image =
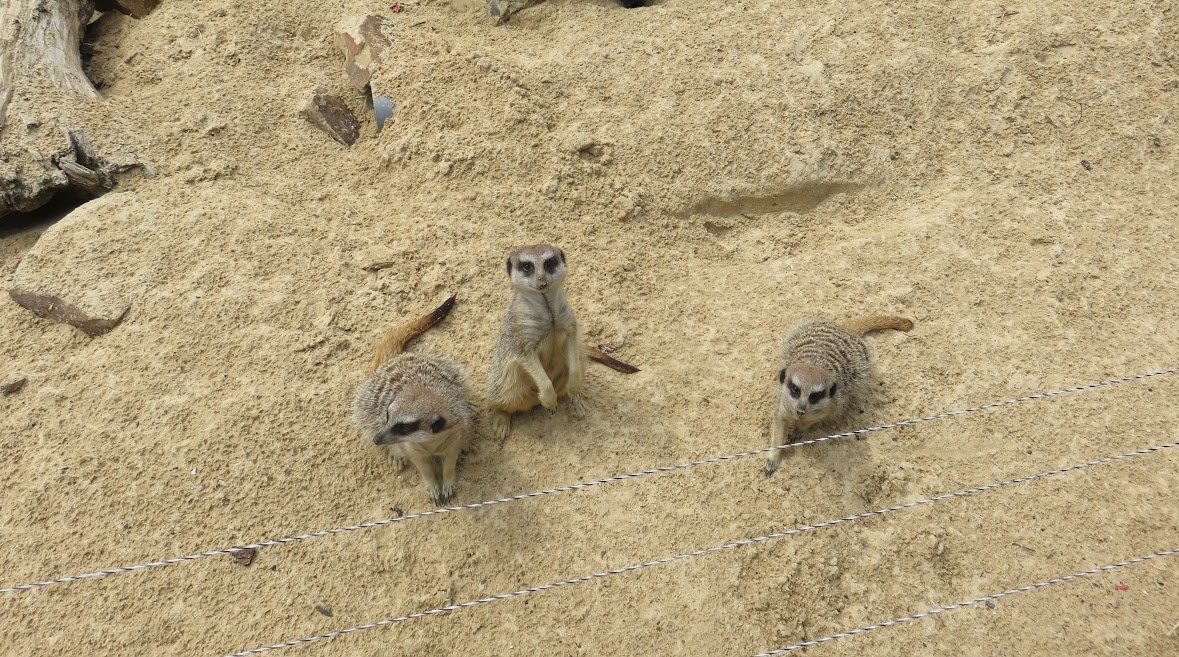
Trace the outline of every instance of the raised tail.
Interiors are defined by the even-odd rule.
[[[441,305],[430,313],[402,325],[389,331],[377,346],[371,369],[375,371],[383,362],[402,353],[406,345],[413,339],[448,316],[455,302],[456,297],[452,295]]]
[[[892,329],[900,331],[910,331],[913,327],[913,321],[898,316],[876,315],[870,315],[853,318],[844,322],[843,326],[857,335],[862,336],[869,332],[879,330]]]

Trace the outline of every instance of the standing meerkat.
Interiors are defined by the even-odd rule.
[[[582,394],[587,355],[580,328],[567,301],[564,289],[567,268],[565,255],[561,249],[550,245],[533,245],[518,248],[507,259],[506,269],[513,287],[504,324],[490,369],[488,393],[491,411],[490,422],[495,435],[502,441],[510,431],[511,414],[532,409],[538,404],[554,410],[559,397],[568,395],[574,414],[583,418],[585,410]]]
[[[861,336],[871,331],[887,329],[908,331],[914,326],[911,321],[901,317],[877,315],[856,318],[840,324],[814,319],[800,322],[783,341],[780,350],[780,368],[778,374],[778,398],[771,430],[771,447],[780,447],[797,440],[801,433],[821,422],[838,420],[844,417],[852,401],[867,389],[871,373],[868,348]],[[779,465],[783,450],[772,451],[763,464],[766,475],[773,473]]]
[[[407,460],[413,463],[425,483],[430,500],[439,505],[447,503],[455,493],[457,459],[474,425],[474,410],[469,400],[468,376],[462,366],[446,358],[414,353],[402,353],[408,342],[447,316],[456,300],[452,296],[433,312],[389,331],[377,347],[370,377],[361,384],[357,391],[352,419],[363,439],[385,447],[399,470]]]

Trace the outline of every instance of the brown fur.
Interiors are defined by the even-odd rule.
[[[910,320],[894,316],[872,315],[858,317],[839,324],[823,320],[806,320],[797,325],[782,342],[778,373],[778,398],[771,427],[771,447],[780,447],[797,440],[803,433],[815,425],[838,422],[845,417],[852,402],[868,388],[871,372],[869,350],[861,336],[868,332],[886,329],[909,331],[913,325]],[[764,468],[767,475],[777,469],[783,450],[776,450],[765,461]]]

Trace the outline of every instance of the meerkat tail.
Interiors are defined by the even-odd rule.
[[[590,359],[600,363],[622,373],[631,374],[642,371],[638,368],[615,359],[596,348],[587,344],[587,352]]]
[[[871,331],[890,329],[901,331],[910,331],[913,327],[913,322],[905,318],[895,316],[875,315],[854,318],[842,323],[844,327],[857,335],[862,336]]]
[[[374,372],[383,362],[402,353],[406,345],[413,339],[448,316],[457,298],[453,295],[432,312],[391,330],[386,334],[377,347],[371,368]]]

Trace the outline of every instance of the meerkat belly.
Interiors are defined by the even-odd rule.
[[[566,361],[566,350],[569,337],[565,331],[554,330],[543,339],[538,350],[539,357],[547,375],[559,394],[563,391],[568,378],[568,369]]]

